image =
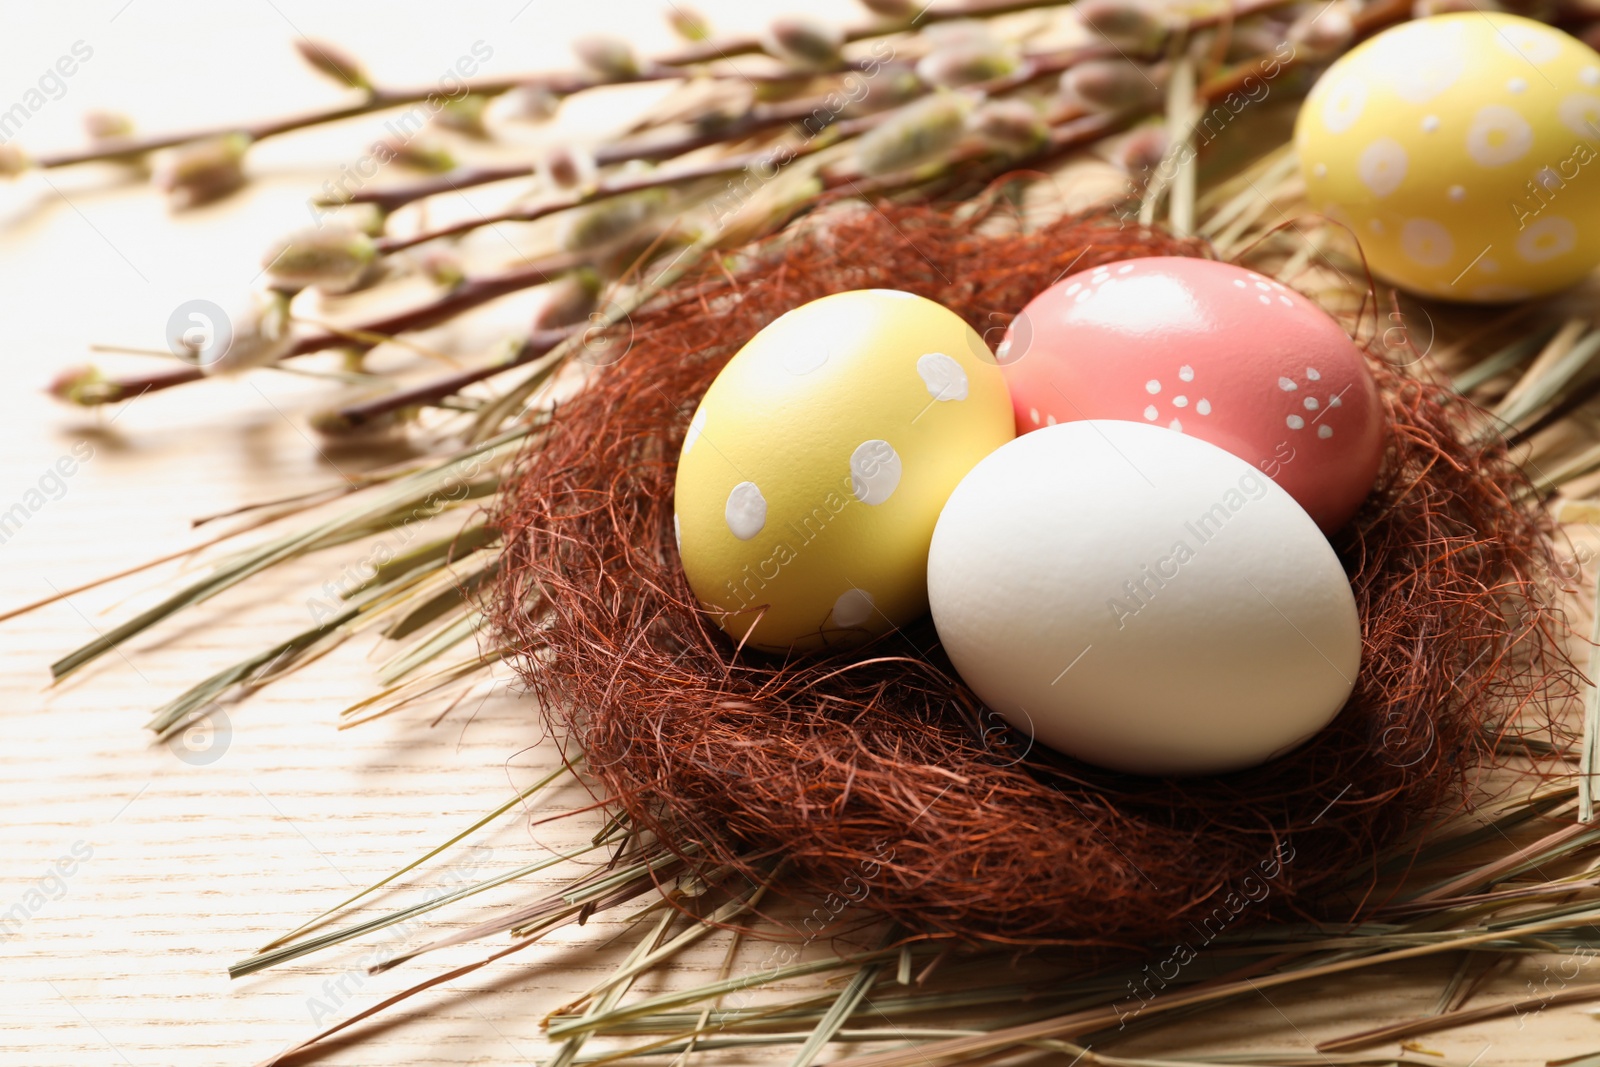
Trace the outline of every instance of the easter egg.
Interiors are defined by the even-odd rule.
[[[1302,743],[1332,720],[1351,692],[1361,661],[1361,629],[1354,598],[1338,558],[1311,518],[1273,481],[1240,458],[1194,437],[1130,422],[1090,420],[1055,426],[1017,438],[978,463],[953,492],[937,523],[928,563],[930,605],[942,645],[960,676],[986,705],[1038,742],[1090,763],[1131,773],[1174,775],[1223,772],[1259,764]]]
[[[997,349],[1012,397],[1018,434],[1049,425],[1087,419],[1120,419],[1146,423],[1218,445],[1271,476],[1329,533],[1346,522],[1371,489],[1384,448],[1384,417],[1378,393],[1363,356],[1337,323],[1311,301],[1281,283],[1234,265],[1186,257],[1150,257],[1110,264],[1063,279],[1033,299],[1014,320]]]
[[[732,358],[712,383],[687,428],[676,477],[674,519],[684,572],[697,599],[727,634],[745,647],[775,651],[848,647],[912,621],[926,612],[926,560],[933,527],[949,493],[976,462],[1014,435],[1005,383],[984,341],[953,312],[911,293],[879,289],[838,293],[795,308],[765,327]]]
[[[1518,16],[1487,11],[1441,15],[1392,28],[1353,49],[1329,68],[1310,91],[1296,122],[1295,143],[1310,202],[1352,229],[1374,274],[1413,292],[1457,301],[1502,302],[1547,293],[1577,282],[1600,261],[1600,152],[1600,54],[1557,29]]]

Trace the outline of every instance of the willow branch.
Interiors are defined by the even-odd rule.
[[[409,407],[432,404],[458,393],[462,389],[538,359],[581,328],[587,330],[588,324],[560,329],[533,331],[509,358],[480,367],[462,371],[413,387],[399,390],[384,396],[339,408],[334,417],[335,422],[343,430],[355,429],[381,416]]]
[[[374,344],[351,337],[356,333],[390,336],[433,326],[506,294],[545,284],[589,261],[585,256],[561,253],[500,273],[470,278],[436,299],[414,307],[335,330],[324,330],[299,338],[282,358],[287,359],[333,348],[368,349]],[[192,365],[171,370],[98,383],[94,394],[82,402],[87,406],[115,403],[145,393],[156,392],[204,379],[205,371]]]
[[[110,161],[190,143],[241,133],[256,142],[290,132],[425,101],[432,97],[456,98],[469,94],[495,96],[523,86],[543,88],[559,98],[601,86],[684,78],[684,69],[765,50],[760,36],[742,35],[693,44],[642,63],[638,73],[609,77],[574,72],[530,73],[462,80],[462,86],[453,93],[444,93],[439,85],[401,89],[373,89],[357,101],[262,121],[195,128],[163,134],[118,139],[80,149],[42,155],[31,159],[32,165],[44,170],[100,161]],[[965,18],[983,18],[1048,7],[1062,6],[1069,0],[976,0],[966,3],[930,7],[914,21],[919,26]],[[908,27],[887,20],[847,27],[846,40],[855,41],[892,33]]]

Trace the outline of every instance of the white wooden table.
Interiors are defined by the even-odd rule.
[[[141,727],[149,711],[198,679],[311,622],[307,601],[330,574],[362,557],[355,545],[230,594],[142,638],[57,687],[47,688],[49,662],[160,596],[182,564],[69,598],[0,629],[0,1065],[249,1065],[403,985],[481,956],[503,940],[446,951],[372,978],[360,966],[379,945],[412,943],[504,910],[556,876],[504,888],[420,923],[236,982],[226,977],[227,964],[421,854],[522,789],[552,764],[531,705],[504,690],[433,725],[426,711],[401,713],[348,732],[335,732],[338,710],[372,690],[372,640],[362,640],[224,713],[227,721],[201,750],[154,743]],[[266,242],[307,221],[306,199],[360,140],[348,132],[314,131],[251,157],[261,182],[228,203],[174,219],[148,190],[121,187],[104,171],[59,172],[0,191],[0,515],[23,508],[0,542],[0,606],[26,602],[193,542],[188,519],[330,482],[374,460],[321,454],[304,429],[319,386],[269,374],[181,389],[94,414],[59,409],[35,388],[97,341],[156,347],[169,310],[188,298],[228,301],[249,287]],[[302,70],[287,45],[296,31],[346,44],[392,82],[429,81],[479,40],[494,47],[486,73],[566,65],[563,41],[584,29],[626,30],[646,51],[669,43],[655,4],[642,0],[349,4],[248,0],[226,5],[137,0],[54,7],[0,1],[0,110],[25,97],[47,67],[81,40],[94,50],[56,98],[29,115],[19,140],[36,149],[72,144],[80,111],[116,105],[151,129],[263,115],[326,103],[331,91]],[[604,917],[416,1000],[321,1062],[340,1064],[527,1064],[549,1053],[539,1017],[616,965],[618,920]],[[1192,1051],[1208,1047],[1309,1048],[1312,1038],[1429,1010],[1442,977],[1438,966],[1346,978],[1339,999],[1315,1001],[1294,990],[1193,1018],[1176,1037],[1142,1039],[1120,1051]],[[1600,1049],[1600,1022],[1565,1007],[1424,1039],[1459,1063],[1529,1065]],[[593,832],[584,818],[532,828],[528,818],[505,818],[445,861],[409,875],[359,915],[418,901],[429,889],[508,869]],[[699,3],[726,29],[756,29],[767,12],[729,0]],[[685,957],[675,981],[714,971],[722,947]],[[589,798],[571,786],[540,798],[541,815],[580,805]],[[1521,993],[1532,969],[1479,994],[1484,1002]],[[847,15],[844,1],[806,6]]]

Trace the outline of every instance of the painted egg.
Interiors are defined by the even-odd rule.
[[[1592,223],[1600,209],[1600,54],[1567,34],[1532,20],[1493,11],[1440,15],[1392,28],[1350,51],[1324,73],[1304,102],[1295,129],[1296,146],[1310,202],[1353,229],[1375,274],[1416,293],[1459,301],[1502,302],[1550,292],[1577,282],[1600,261],[1600,230]]]
[[[1297,746],[1325,726],[1346,702],[1360,667],[1361,629],[1354,598],[1335,552],[1308,516],[1282,488],[1244,461],[1204,441],[1149,425],[1097,420],[1060,425],[1017,438],[979,463],[950,496],[935,530],[927,569],[933,621],[952,664],[978,697],[1014,726],[1061,752],[1107,768],[1141,774],[1217,773],[1256,765]]]
[[[915,294],[881,289],[838,293],[793,309],[764,328],[733,357],[711,385],[689,425],[676,476],[674,520],[685,574],[696,597],[731,639],[766,652],[848,647],[912,621],[926,612],[926,560],[934,523],[951,490],[977,461],[1014,436],[1006,385],[983,339],[952,312]]]
[[[1153,256],[1100,267],[1063,279],[1032,300],[1013,322],[999,348],[999,360],[1011,391],[1018,434],[1054,424],[1087,419],[1119,419],[1146,423],[1217,444],[1268,474],[1310,513],[1325,532],[1335,530],[1351,516],[1372,487],[1382,456],[1384,418],[1377,390],[1363,356],[1334,320],[1309,300],[1275,280],[1229,264],[1193,258]]]

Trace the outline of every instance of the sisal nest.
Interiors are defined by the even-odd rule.
[[[490,615],[552,726],[577,740],[606,800],[697,865],[726,864],[759,880],[784,856],[791,890],[847,895],[919,932],[995,942],[1130,945],[1212,931],[1254,898],[1249,918],[1327,913],[1326,894],[1362,900],[1372,857],[1470,796],[1473,770],[1492,756],[1497,736],[1571,680],[1557,644],[1564,624],[1548,601],[1549,528],[1500,444],[1471,444],[1476,415],[1449,391],[1372,360],[1393,431],[1380,480],[1359,515],[1333,540],[1354,588],[1364,628],[1363,665],[1352,699],[1331,725],[1299,750],[1256,769],[1216,777],[1149,779],[1106,772],[1030,746],[987,713],[953,673],[928,623],[851,652],[788,660],[735,650],[692,599],[672,543],[672,497],[676,460],[690,415],[717,372],[752,335],[788,309],[835,291],[872,287],[903,288],[947,305],[994,344],[1011,315],[1065,272],[1142,255],[1206,255],[1205,246],[1099,216],[1067,218],[1033,231],[977,212],[886,204],[811,220],[729,262],[711,264],[632,320],[631,350],[556,414],[545,438],[522,457],[492,518],[507,541]]]

